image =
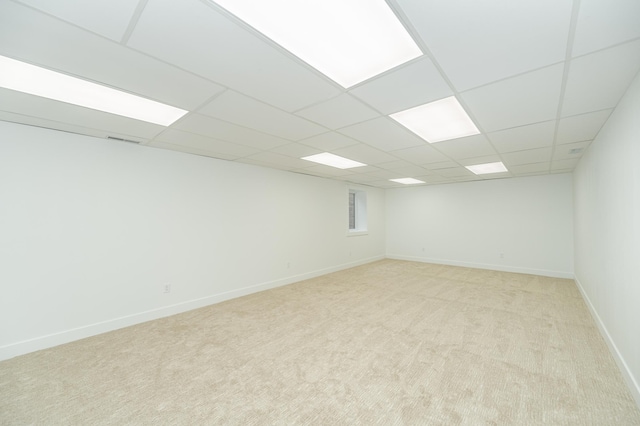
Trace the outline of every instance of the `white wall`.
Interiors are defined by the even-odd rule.
[[[140,146],[8,123],[0,123],[0,360],[5,358],[294,281],[384,257],[384,190],[363,187],[367,192],[369,235],[348,237],[348,192],[347,183]],[[162,293],[164,284],[172,284],[171,294]]]
[[[575,272],[577,281],[596,319],[640,405],[640,171],[640,76],[636,78],[625,96],[580,162],[574,173],[575,233]]]
[[[573,277],[572,183],[570,174],[559,174],[509,179],[491,180],[434,186],[412,187],[387,190],[387,257],[404,259],[569,278]]]

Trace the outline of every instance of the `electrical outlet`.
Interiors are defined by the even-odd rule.
[[[170,293],[171,291],[171,284],[165,284],[163,287],[163,292],[166,293]]]
[[[499,257],[502,258],[504,258],[504,253],[499,253]]]

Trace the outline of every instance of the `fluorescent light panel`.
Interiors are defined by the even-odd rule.
[[[269,38],[342,86],[347,88],[422,55],[422,52],[402,25],[384,0],[331,0],[313,1],[287,0],[215,0],[216,3]]]
[[[411,178],[401,178],[397,179],[390,179],[390,181],[391,181],[403,184],[415,184],[424,183],[426,182],[417,179]]]
[[[152,123],[166,126],[170,125],[188,112],[184,110],[104,86],[12,59],[0,55],[0,87],[46,98]]]
[[[478,129],[454,96],[443,99],[389,115],[395,120],[422,138],[431,143],[439,142],[478,134],[480,133]]]
[[[508,172],[507,168],[506,168],[502,162],[495,162],[493,163],[489,163],[467,166],[465,167],[472,172],[477,175],[496,173]]]
[[[301,159],[325,165],[341,169],[346,169],[364,166],[366,166],[366,164],[355,161],[342,157],[326,152],[323,153],[300,158]]]

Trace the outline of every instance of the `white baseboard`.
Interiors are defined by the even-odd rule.
[[[620,370],[624,379],[627,384],[634,399],[640,409],[640,386],[634,377],[631,371],[617,347],[614,341],[610,335],[605,325],[601,319],[583,287],[578,277],[576,275],[575,281],[579,290],[589,309],[594,320],[599,328],[600,332],[608,346],[612,355]]]
[[[386,257],[390,259],[413,261],[428,263],[440,264],[490,270],[538,275],[557,278],[574,279],[574,275],[572,272],[562,271],[557,271],[520,267],[504,265],[477,263],[453,260],[429,258],[391,254],[387,254]]]
[[[10,344],[0,347],[0,361],[44,349],[130,326],[196,309],[228,300],[312,278],[384,259],[384,255],[373,257],[297,275],[258,284],[231,291],[208,296],[130,315],[92,324]]]

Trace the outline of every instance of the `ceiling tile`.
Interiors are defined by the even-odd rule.
[[[636,0],[581,0],[572,52],[574,57],[605,48],[640,37],[640,3]]]
[[[547,147],[553,144],[556,121],[548,121],[540,123],[517,127],[496,132],[490,133],[487,135],[500,154],[501,153],[525,150],[530,149]]]
[[[398,68],[391,72],[366,82],[349,92],[366,102],[384,114],[391,114],[453,95],[453,92],[447,83],[433,64],[430,59],[424,57],[420,59]]]
[[[300,158],[321,153],[323,151],[304,145],[297,143],[292,143],[294,144],[283,145],[275,148],[269,151],[288,156],[295,158]]]
[[[171,127],[177,129],[234,143],[238,143],[256,148],[260,150],[266,150],[291,143],[290,141],[220,120],[198,114],[192,113],[186,116]]]
[[[74,124],[59,122],[31,116],[23,115],[5,111],[0,111],[0,121],[4,121],[22,124],[74,133],[101,138],[106,138],[109,136],[136,141],[142,143],[147,142],[150,138],[143,137],[120,133],[113,129],[105,130],[84,127]]]
[[[339,132],[372,146],[385,151],[391,150],[402,149],[417,146],[426,145],[425,141],[410,131],[400,125],[388,117],[381,117],[375,119],[343,128]]]
[[[19,0],[20,2],[35,8],[86,29],[119,42],[125,33],[139,1],[123,0],[94,0],[90,1],[78,0],[55,1],[47,0]]]
[[[166,142],[156,140],[147,145],[148,147],[158,148],[187,153],[192,154],[204,156],[226,160],[234,160],[238,158],[237,156],[225,154],[207,150],[185,145],[178,145]]]
[[[378,179],[392,179],[399,178],[403,177],[397,172],[388,170],[379,170],[375,172],[366,173],[366,175],[370,176],[375,177]]]
[[[127,44],[134,48],[186,69],[255,98],[288,111],[293,111],[338,95],[341,91],[335,84],[291,55],[237,21],[214,5],[196,0],[185,0],[178,2],[159,0],[149,0]]]
[[[497,154],[495,150],[484,135],[475,135],[473,136],[467,137],[435,143],[431,146],[453,159],[460,159]]]
[[[370,176],[363,174],[353,174],[349,175],[345,175],[345,178],[349,181],[357,183],[368,183],[370,182],[379,180],[379,178],[378,177]]]
[[[570,160],[556,160],[552,161],[551,166],[551,171],[570,171],[574,169],[577,165],[579,161],[579,159],[574,159]]]
[[[488,132],[551,120],[556,118],[563,72],[563,65],[559,64],[505,80],[463,93],[462,97],[476,120],[483,130]]]
[[[561,119],[559,124],[558,131],[556,138],[556,143],[561,144],[589,140],[593,140],[596,136],[612,112],[611,109],[578,115]]]
[[[276,165],[283,169],[298,169],[307,166],[309,162],[299,159],[271,152],[260,152],[255,154],[250,155],[244,158],[251,160],[257,161],[263,163]]]
[[[163,132],[155,138],[151,145],[158,146],[157,142],[168,143],[174,146],[179,147],[192,148],[200,151],[225,155],[225,159],[234,159],[254,154],[260,151],[257,149],[242,145],[219,140],[170,128]]]
[[[0,2],[0,54],[116,88],[187,110],[193,110],[215,94],[221,91],[222,87],[195,75],[129,49],[118,44],[23,6],[10,2]],[[65,2],[52,2],[57,4]]]
[[[563,117],[615,107],[640,68],[640,40],[631,42],[571,60],[562,111]]]
[[[432,163],[442,162],[450,160],[449,158],[434,148],[430,145],[425,144],[425,145],[404,149],[397,150],[393,151],[393,155],[416,164],[421,165]]]
[[[544,161],[546,162],[535,163],[520,165],[514,165],[509,167],[510,172],[515,175],[527,175],[536,173],[538,174],[543,173],[547,173],[550,168],[550,161]]]
[[[47,119],[51,124],[51,128],[63,130],[64,125],[82,123],[81,127],[102,130],[109,136],[113,132],[145,139],[151,139],[164,130],[163,126],[78,106],[6,89],[0,88],[0,110],[16,114]],[[63,123],[60,127],[55,124],[56,122]]]
[[[467,169],[463,167],[457,166],[459,167],[441,169],[437,170],[437,174],[441,176],[450,178],[461,177],[472,177],[476,175]]]
[[[311,174],[319,176],[327,176],[329,177],[336,176],[353,175],[352,169],[341,169],[329,166],[323,165],[313,165],[309,167],[302,167],[296,170],[296,171],[300,173]],[[306,162],[309,164],[315,164],[310,162]],[[301,161],[305,162],[305,160],[301,160]]]
[[[396,0],[459,92],[504,78],[562,61],[565,57],[573,1],[569,0],[543,0],[524,2],[514,2],[510,0],[494,0],[490,2],[479,2],[459,0]]]
[[[591,141],[584,141],[578,142],[565,144],[556,146],[554,152],[552,159],[553,161],[562,160],[570,160],[579,159],[584,153],[588,147],[591,143]],[[582,150],[575,153],[570,152],[573,150]]]
[[[233,91],[226,91],[199,110],[199,113],[276,136],[294,141],[326,132],[325,128],[299,117]]]
[[[552,147],[542,148],[508,153],[503,154],[504,163],[507,168],[517,165],[546,162],[550,161],[552,153]]]
[[[359,144],[333,151],[334,154],[339,155],[352,160],[361,162],[370,165],[374,165],[395,160],[393,156],[364,144]]]
[[[457,167],[460,165],[459,164],[453,161],[444,161],[442,162],[438,162],[426,164],[425,163],[423,167],[428,170],[433,171],[431,172],[437,173],[437,170]]]
[[[320,124],[334,130],[356,123],[371,119],[380,115],[380,114],[367,106],[360,101],[347,94],[343,94],[339,96],[310,107],[300,110],[296,114],[307,119]]]
[[[358,144],[359,142],[351,138],[335,132],[329,132],[299,141],[299,143],[313,147],[323,151],[331,151],[349,146]]]
[[[488,155],[490,156],[485,156],[462,159],[458,161],[461,165],[466,166],[498,162],[502,161],[501,157],[497,155]]]

